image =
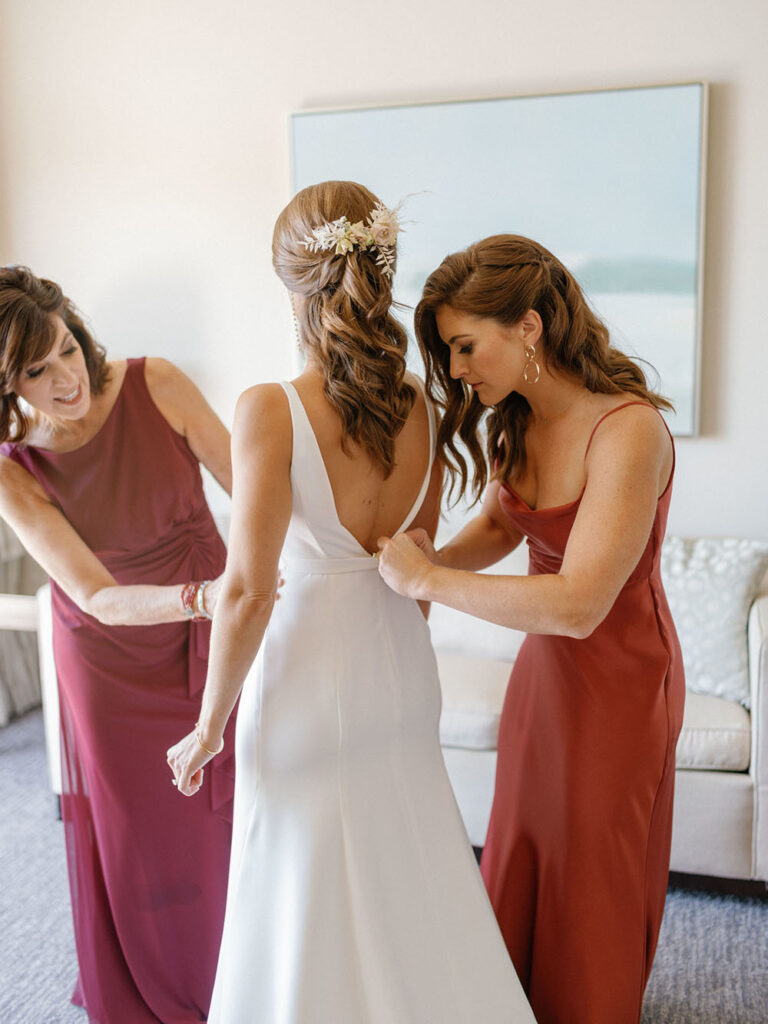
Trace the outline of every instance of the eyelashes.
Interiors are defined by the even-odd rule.
[[[33,379],[39,378],[46,368],[45,365],[36,369],[26,370],[27,377]],[[67,348],[61,351],[61,356],[66,357],[71,355],[75,352],[77,347],[75,342],[71,342]]]

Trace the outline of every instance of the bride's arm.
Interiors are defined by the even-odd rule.
[[[281,385],[269,384],[249,388],[238,401],[232,434],[233,500],[228,553],[222,588],[214,614],[208,671],[197,733],[192,732],[167,752],[181,792],[189,796],[198,790],[202,780],[200,769],[220,746],[226,724],[236,702],[244,680],[262,642],[275,599],[279,558],[290,519],[292,500],[290,480],[292,433],[288,402]]]

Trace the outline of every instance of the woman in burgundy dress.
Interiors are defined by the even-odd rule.
[[[181,801],[169,786],[165,752],[168,736],[194,724],[205,677],[210,618],[226,553],[204,498],[199,463],[205,464],[226,490],[231,490],[228,433],[192,383],[164,359],[108,361],[59,287],[21,267],[0,269],[0,441],[0,512],[52,579],[54,651],[60,693],[63,773],[62,816],[65,828],[79,977],[73,998],[97,1024],[179,1024],[206,1020],[223,922],[230,841],[233,786],[233,735],[230,729],[223,758],[214,765],[205,801]]]
[[[637,1024],[661,922],[668,874],[676,743],[682,720],[684,681],[679,646],[660,578],[659,557],[669,506],[674,460],[672,438],[658,410],[670,404],[650,390],[638,365],[610,346],[608,331],[588,307],[574,278],[550,252],[528,238],[494,236],[446,258],[428,280],[415,318],[431,388],[446,409],[439,437],[453,461],[462,491],[468,483],[467,465],[454,437],[460,436],[474,464],[474,493],[485,491],[481,512],[438,554],[421,532],[381,542],[380,572],[397,591],[420,600],[434,601],[528,633],[511,675],[500,722],[496,791],[481,869],[507,945],[539,1024]],[[481,575],[475,571],[497,562],[526,537],[529,550],[528,577]],[[486,409],[491,408],[484,454],[479,427]]]

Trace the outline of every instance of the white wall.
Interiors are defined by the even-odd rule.
[[[37,273],[59,280],[87,314],[112,354],[164,354],[176,360],[195,378],[228,423],[239,391],[249,383],[291,375],[293,363],[289,305],[270,267],[271,224],[288,197],[287,116],[301,108],[512,95],[573,89],[707,79],[712,83],[705,284],[702,437],[678,441],[678,473],[670,526],[674,532],[768,537],[768,401],[768,331],[765,323],[768,154],[768,63],[765,59],[768,15],[764,0],[645,0],[551,0],[546,5],[483,0],[453,6],[431,0],[396,0],[378,6],[364,0],[260,4],[231,0],[4,0],[0,12],[0,261],[29,263]]]

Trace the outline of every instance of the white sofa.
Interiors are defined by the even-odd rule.
[[[707,694],[687,693],[684,729],[679,743],[671,869],[681,873],[768,882],[768,576],[756,588],[756,598],[744,615],[741,630],[748,666],[748,709],[738,702]],[[509,674],[524,635],[433,605],[430,624],[437,653],[443,691],[441,738],[445,760],[470,839],[477,848],[484,844],[493,793],[499,716]],[[50,781],[54,793],[61,793],[57,693],[52,651],[50,593],[46,584],[35,597],[0,594],[0,628],[39,631],[40,666]],[[524,574],[528,564],[524,545],[492,571]],[[716,645],[722,617],[715,615],[709,630]],[[27,567],[27,579],[38,578],[39,571],[35,565]],[[686,637],[681,630],[684,654]]]
[[[705,693],[687,692],[684,724],[678,746],[671,870],[686,874],[768,882],[768,579],[762,575],[766,559],[758,553],[754,566],[761,565],[750,610],[744,607],[741,629],[744,654],[748,659],[748,709],[740,702]],[[445,761],[472,844],[481,848],[485,841],[494,785],[499,715],[511,667],[524,635],[476,620],[440,606],[433,606],[430,622],[440,670],[444,702],[440,735]],[[526,573],[527,550],[525,544],[491,572]],[[716,643],[723,616],[714,613],[710,622],[704,608],[698,628],[707,627]],[[685,657],[696,632],[677,624]],[[700,580],[689,602],[702,605]],[[750,546],[750,542],[705,542],[719,552],[721,543]],[[685,587],[678,587],[677,601],[688,600]],[[715,566],[714,585],[724,588]],[[666,583],[673,609],[672,592],[676,587]],[[670,537],[670,548],[681,541]]]

